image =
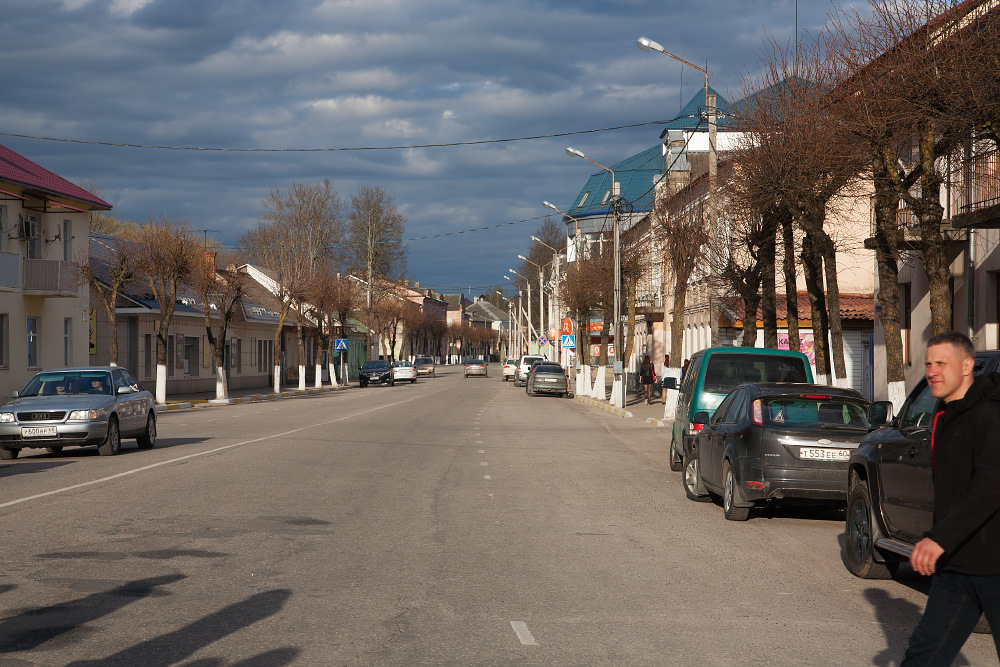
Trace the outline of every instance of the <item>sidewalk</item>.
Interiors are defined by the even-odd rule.
[[[640,387],[639,391],[626,391],[626,407],[622,410],[611,407],[608,400],[602,401],[587,397],[577,396],[577,400],[614,413],[622,417],[638,419],[654,427],[669,427],[671,422],[664,419],[664,406],[660,397],[651,399],[650,405],[646,405]],[[607,395],[610,399],[611,391],[610,382],[607,387]]]
[[[209,392],[168,395],[166,405],[156,405],[157,412],[228,404],[266,401],[345,390],[347,388],[341,385],[335,389],[328,384],[318,388],[309,386],[304,390],[300,390],[296,387],[284,387],[280,394],[275,394],[272,388],[266,388],[234,389],[230,390],[228,402],[217,402],[215,391]]]

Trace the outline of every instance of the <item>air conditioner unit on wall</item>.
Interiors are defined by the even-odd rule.
[[[27,215],[22,215],[21,222],[20,237],[27,240],[32,240],[38,237],[39,233],[39,225],[37,220],[31,216]]]

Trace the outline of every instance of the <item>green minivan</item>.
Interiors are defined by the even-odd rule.
[[[692,429],[700,428],[701,424],[690,425],[693,415],[703,411],[711,415],[724,399],[736,386],[746,383],[780,382],[809,383],[814,382],[808,358],[802,352],[764,348],[736,347],[716,347],[699,351],[690,358],[688,367],[678,389],[679,393],[671,439],[671,470],[680,471],[684,453],[689,453],[693,439]]]

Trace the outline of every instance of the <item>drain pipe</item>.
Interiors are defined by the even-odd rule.
[[[976,259],[975,250],[975,243],[976,237],[975,230],[970,227],[967,232],[968,242],[967,257],[968,255],[967,276],[967,321],[968,335],[970,339],[975,339],[975,317],[974,313],[975,303],[975,263]]]

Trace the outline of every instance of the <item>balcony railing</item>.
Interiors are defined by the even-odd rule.
[[[72,262],[53,260],[31,259],[23,259],[22,264],[22,289],[26,292],[32,292],[38,295],[47,296],[75,296],[78,292],[78,286],[76,264]]]
[[[959,213],[969,213],[1000,204],[1000,158],[995,150],[975,157],[964,165],[964,185],[959,190],[956,205]]]

